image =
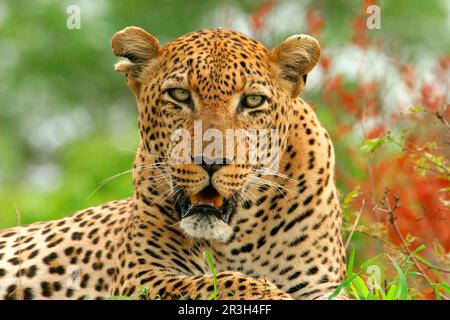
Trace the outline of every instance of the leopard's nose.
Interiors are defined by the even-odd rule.
[[[228,164],[229,164],[229,162],[226,158],[222,158],[210,159],[203,157],[194,157],[194,163],[201,165],[203,169],[205,169],[211,177],[214,173],[224,166]]]
[[[212,164],[202,164],[203,169],[205,169],[211,177],[216,171],[218,171],[224,164],[218,164],[214,163]]]

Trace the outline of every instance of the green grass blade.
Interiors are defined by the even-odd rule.
[[[398,298],[401,300],[408,300],[407,282],[406,277],[403,271],[398,264],[393,258],[388,255],[387,255],[392,262],[398,274],[396,279],[399,281],[399,293],[400,291]]]
[[[332,300],[334,298],[341,292],[343,288],[347,288],[349,285],[357,275],[353,275],[348,278],[338,286],[335,290],[328,298],[328,300]]]
[[[398,294],[398,288],[396,284],[394,283],[392,283],[388,291],[386,298],[386,300],[397,300]]]
[[[355,256],[355,248],[353,247],[351,252],[349,258],[347,266],[347,274],[348,276],[352,276],[353,275],[353,271]]]
[[[425,244],[424,246],[423,244],[419,246],[408,255],[401,263],[402,264],[403,264],[409,261],[412,257],[416,257],[418,252],[419,252],[425,249]]]
[[[386,254],[384,253],[380,253],[382,254],[379,254],[371,258],[366,261],[361,265],[360,269],[365,270],[369,265],[373,264],[373,262],[381,257],[382,257]]]
[[[450,285],[445,283],[438,283],[437,286],[438,286],[444,290],[448,293],[450,293]]]
[[[213,257],[209,251],[205,251],[204,255],[209,267],[212,274],[213,280],[213,286],[214,290],[208,298],[209,300],[213,300],[216,299],[220,292],[219,293],[217,282],[217,275],[215,269]]]
[[[356,291],[359,297],[364,300],[368,299],[369,294],[370,292],[364,280],[359,276],[358,276],[353,280],[352,284],[353,283],[356,289]]]

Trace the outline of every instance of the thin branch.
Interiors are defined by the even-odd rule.
[[[420,166],[419,166],[416,168],[426,171],[434,172],[433,173],[442,175],[443,173],[437,170],[432,168],[428,168]]]
[[[425,271],[419,263],[417,259],[414,255],[410,250],[405,239],[404,238],[401,233],[394,216],[395,211],[400,207],[399,203],[400,197],[397,195],[394,196],[394,204],[395,205],[391,206],[388,199],[389,189],[386,189],[384,197],[381,202],[383,207],[378,209],[387,213],[389,222],[393,227],[396,234],[401,243],[403,249],[408,255],[412,260],[415,266],[420,272],[427,282],[433,287],[434,282],[432,280],[426,273]],[[441,293],[441,295],[444,299],[449,300],[446,296]]]
[[[420,158],[424,159],[429,163],[435,166],[443,171],[438,173],[445,175],[450,176],[450,169],[444,165],[436,162],[431,159],[425,154],[425,155],[421,153],[417,150],[409,147],[398,142],[394,140],[391,142],[403,149],[401,151],[405,151],[415,155]]]
[[[425,159],[426,161],[444,171],[439,173],[442,174],[449,176],[450,174],[450,170],[446,166],[436,162],[431,159],[426,155],[422,154],[418,151],[413,149],[406,146],[403,146],[403,150],[411,153],[414,154],[420,158]]]
[[[442,114],[438,111],[435,112],[436,117],[440,120],[447,129],[448,130],[450,130],[450,124],[445,118],[443,114],[445,114],[449,105],[447,104],[445,108],[442,113]]]
[[[354,232],[358,224],[363,211],[364,205],[365,207],[365,199],[363,199],[361,205],[360,209],[358,213],[355,221],[353,225],[351,230],[350,231],[349,235],[346,241],[345,248],[346,251],[352,238]]]
[[[393,244],[386,240],[382,238],[381,237],[366,231],[362,230],[357,230],[355,231],[363,235],[373,238],[373,239],[382,243],[385,245],[392,247],[396,247]]]

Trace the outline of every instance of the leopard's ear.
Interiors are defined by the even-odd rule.
[[[158,56],[160,46],[158,40],[141,28],[135,27],[128,27],[114,34],[112,38],[112,51],[116,56],[125,58],[128,60],[116,62],[115,69],[116,71],[125,73],[129,85],[135,94],[138,94],[141,85],[140,76],[143,69],[150,61]]]
[[[321,49],[318,41],[314,37],[302,34],[300,35],[294,35],[288,38],[270,52],[272,62],[274,62],[277,75],[281,81],[291,93],[293,97],[298,96],[303,89],[305,84],[307,75],[319,61],[320,53]]]

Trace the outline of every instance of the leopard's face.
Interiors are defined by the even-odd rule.
[[[239,203],[252,197],[252,192],[268,183],[262,176],[267,170],[278,171],[277,164],[285,146],[289,126],[290,104],[297,96],[303,87],[309,67],[302,66],[312,60],[304,44],[300,53],[290,46],[269,51],[261,44],[241,34],[223,30],[205,30],[186,35],[162,47],[149,34],[141,35],[139,30],[132,33],[133,38],[126,40],[124,30],[116,42],[116,50],[131,61],[116,68],[127,73],[128,81],[136,96],[139,108],[139,123],[141,138],[154,166],[160,169],[159,176],[150,175],[146,178],[158,184],[160,190],[155,193],[170,196],[179,214],[181,228],[191,237],[227,241],[232,234],[233,213]],[[318,42],[307,37],[307,44],[311,47]],[[139,47],[134,52],[129,48],[134,45]],[[148,41],[148,48],[145,47],[144,39]],[[295,54],[303,55],[295,60]],[[146,52],[146,56],[139,58]]]

